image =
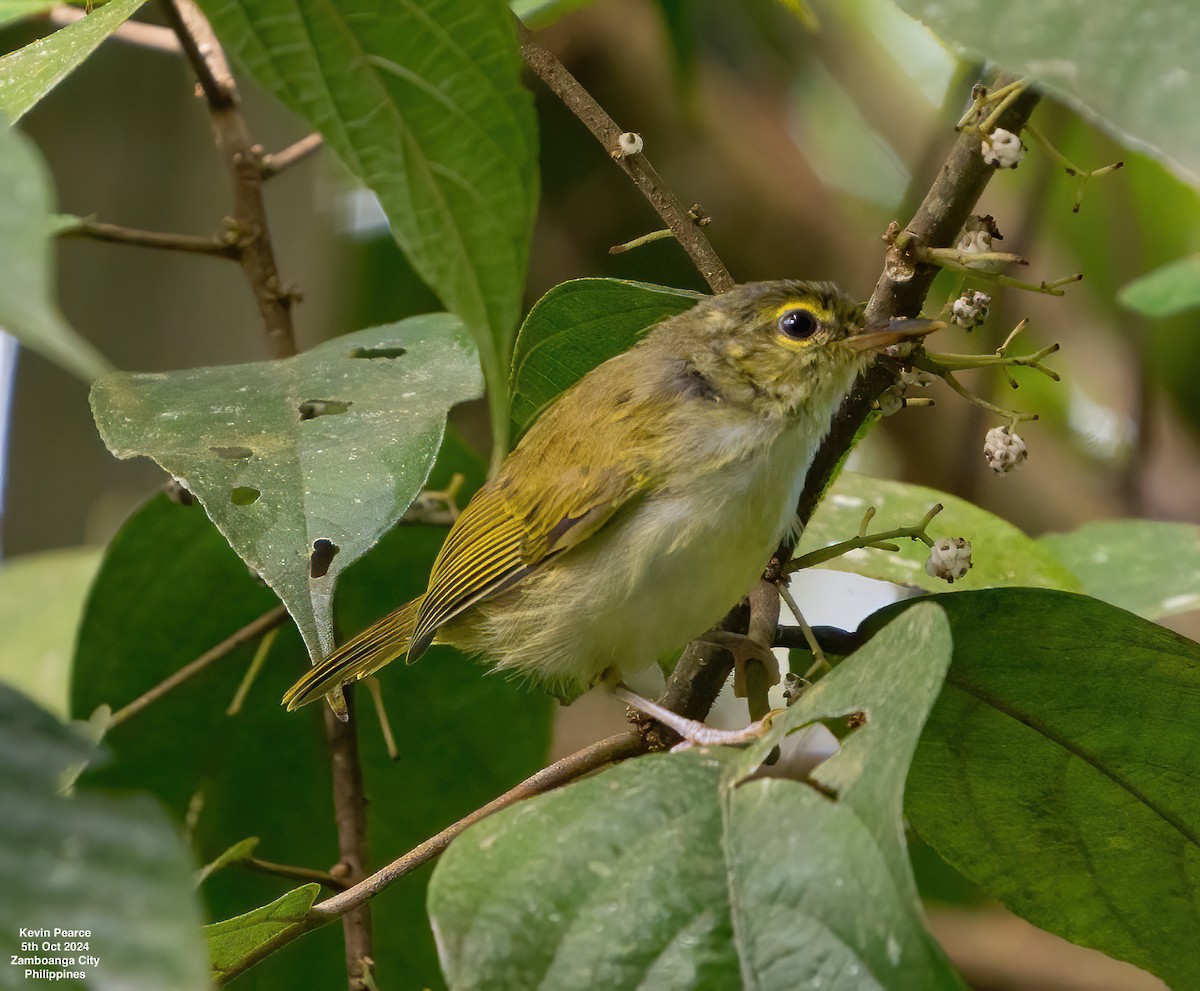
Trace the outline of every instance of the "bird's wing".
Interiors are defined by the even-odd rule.
[[[504,466],[499,475],[476,494],[453,527],[434,564],[427,592],[417,618],[408,660],[415,660],[430,645],[439,627],[468,608],[516,585],[553,557],[582,542],[602,528],[620,510],[635,501],[650,482],[644,455],[645,439],[632,418],[606,415],[592,408],[591,422],[577,420],[576,395],[550,409]],[[560,432],[564,424],[574,424],[570,434]]]
[[[636,476],[618,471],[590,471],[581,475],[577,468],[563,471],[561,482],[534,502],[493,483],[478,493],[459,518],[435,562],[428,589],[417,619],[408,659],[415,660],[432,641],[439,627],[466,609],[516,585],[552,557],[582,542],[601,528],[619,510],[640,494],[644,483]]]

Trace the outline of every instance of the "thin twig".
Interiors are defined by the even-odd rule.
[[[233,193],[231,231],[240,250],[239,258],[258,305],[272,357],[288,357],[297,353],[290,310],[296,294],[284,288],[277,268],[270,239],[262,190],[261,149],[252,141],[240,105],[237,87],[220,45],[208,22],[192,0],[162,0],[163,11],[195,72],[207,102],[215,140],[231,176]]]
[[[712,290],[717,293],[731,289],[735,283],[704,234],[696,217],[688,212],[665,185],[644,154],[621,155],[618,142],[622,130],[554,55],[535,41],[531,32],[518,22],[518,29],[523,57],[530,69],[561,99],[563,103],[588,129],[634,182],[670,229]]]
[[[242,628],[113,714],[110,725],[115,726],[123,723],[172,690],[243,644],[283,624],[288,615],[285,607],[279,606],[264,614]]]
[[[130,20],[123,23],[109,35],[111,39],[138,47],[174,55],[182,54],[182,49],[179,40],[171,29],[150,24]],[[51,24],[57,27],[65,26],[85,18],[87,14],[85,10],[62,3],[48,10],[48,19]]]
[[[809,680],[820,670],[831,670],[831,666],[826,658],[823,650],[812,629],[804,618],[799,606],[791,592],[786,580],[781,580],[778,585],[778,592],[790,609],[804,638],[806,647],[813,654],[813,665],[803,674],[804,679]]]
[[[238,260],[242,252],[237,243],[218,238],[148,231],[85,219],[70,227],[63,228],[59,237],[77,237],[128,245],[206,255]]]
[[[314,132],[302,138],[278,152],[262,156],[260,163],[260,174],[265,181],[314,154],[323,147],[324,139],[320,133]]]
[[[347,886],[346,882],[325,871],[291,865],[280,864],[252,857],[248,857],[236,862],[241,866],[249,870],[304,882],[316,882],[336,892],[344,891]]]

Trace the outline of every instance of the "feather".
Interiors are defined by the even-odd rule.
[[[407,651],[410,644],[418,610],[424,597],[420,596],[370,626],[313,667],[291,687],[282,700],[290,711],[305,705],[338,688],[343,684],[366,677]]]

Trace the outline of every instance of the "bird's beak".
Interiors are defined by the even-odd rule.
[[[919,319],[894,319],[882,324],[865,328],[859,333],[841,342],[850,349],[860,353],[876,351],[898,343],[915,340],[946,326],[945,322],[921,318]]]

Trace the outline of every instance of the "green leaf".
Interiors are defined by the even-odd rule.
[[[475,336],[496,414],[506,406],[504,380],[513,332],[519,316],[537,197],[537,135],[531,95],[520,84],[522,65],[512,14],[504,0],[433,0],[379,4],[369,0],[201,0],[217,31],[257,80],[323,133],[331,149],[378,197],[397,240],[420,275]]]
[[[100,562],[100,550],[91,548],[74,548],[0,560],[0,628],[4,633],[0,640],[0,680],[17,688],[60,717],[66,717],[70,665],[78,625],[88,588]]]
[[[179,821],[190,815],[197,863],[207,863],[248,835],[262,838],[256,855],[269,861],[326,869],[339,858],[330,787],[329,754],[318,704],[290,714],[279,704],[283,692],[308,664],[299,636],[290,625],[282,628],[237,717],[225,715],[258,644],[246,644],[111,731],[106,739],[115,759],[84,778],[110,788],[151,790]],[[549,700],[496,677],[448,647],[437,646],[418,665],[393,664],[379,674],[381,692],[401,757],[390,759],[369,694],[358,689],[359,739],[368,805],[368,845],[372,870],[424,840],[544,766],[553,708]],[[103,702],[119,708],[278,603],[270,590],[257,583],[198,507],[181,507],[159,495],[127,521],[108,549],[81,628],[74,672],[72,711],[87,715]],[[445,528],[401,525],[344,574],[337,593],[339,628],[347,637],[423,589]],[[426,870],[405,878],[374,903],[376,975],[382,988],[439,987],[436,954],[425,911]],[[237,981],[261,991],[332,987],[345,982],[344,949],[339,925],[312,932]],[[237,869],[215,872],[202,883],[210,920],[226,919],[273,900],[296,885],[284,879]],[[468,494],[483,481],[483,467],[449,436],[429,485],[444,488],[453,472],[466,473]]]
[[[936,502],[945,507],[930,526],[930,537],[965,537],[972,542],[972,569],[954,585],[956,590],[1000,586],[1031,586],[1078,590],[1080,581],[1053,553],[1013,525],[964,500],[942,492],[912,484],[844,472],[835,481],[804,532],[799,548],[802,554],[855,536],[866,511],[872,505],[879,511],[869,526],[872,533],[916,524]],[[934,591],[945,591],[947,582],[927,576],[924,567],[929,548],[918,540],[901,540],[899,553],[873,549],[854,550],[821,566]]]
[[[0,685],[0,851],[0,953],[8,987],[28,968],[44,968],[36,963],[10,965],[10,955],[76,959],[83,955],[99,957],[101,962],[43,969],[85,973],[89,986],[146,991],[203,991],[210,986],[202,945],[196,935],[201,918],[191,890],[191,865],[178,837],[157,806],[142,796],[116,798],[84,792],[65,799],[56,792],[60,777],[95,754],[93,745],[12,689]],[[66,952],[53,930],[87,930],[87,950]],[[44,951],[40,937],[36,953],[22,947],[20,929],[47,929],[46,940],[60,948]]]
[[[0,0],[0,26],[45,12],[56,5],[56,0]]]
[[[515,346],[510,382],[512,417],[518,434],[524,432],[552,400],[598,365],[631,347],[655,323],[693,307],[703,296],[696,292],[616,279],[588,278],[565,282],[551,289],[537,302],[524,321]]]
[[[1045,535],[1039,542],[1054,554],[1080,578],[1085,593],[1152,620],[1200,608],[1200,527],[1192,524],[1136,520],[1091,522],[1070,533]]]
[[[928,710],[937,695],[952,648],[940,611],[927,606],[907,614],[777,718],[764,738],[744,752],[728,748],[640,758],[489,818],[456,839],[435,869],[429,907],[450,988],[505,987],[574,988],[802,988],[962,988],[923,926],[904,846],[901,812],[904,774]],[[773,747],[800,727],[862,711],[868,720],[807,780],[754,774]]]
[[[950,621],[955,653],[945,689],[929,720],[910,772],[906,809],[910,823],[952,866],[1034,924],[1152,971],[1176,988],[1194,987],[1200,967],[1200,773],[1200,645],[1114,607],[1083,596],[1045,590],[999,589],[936,597]]]
[[[251,856],[261,840],[257,837],[248,837],[232,845],[213,860],[207,864],[196,873],[196,885],[198,886],[212,874],[216,871],[228,866],[242,861]]]
[[[59,29],[52,34],[0,59],[0,111],[8,117],[10,123],[15,123],[96,50],[99,45],[143,4],[146,0],[112,0],[96,8],[86,17]]]
[[[88,382],[111,367],[101,354],[69,327],[53,300],[53,275],[50,240],[52,234],[50,177],[33,143],[13,128],[0,128],[0,325],[23,344]]]
[[[1118,300],[1127,307],[1150,317],[1166,317],[1175,315],[1200,306],[1200,255],[1191,255],[1161,267],[1123,286],[1118,295]]]
[[[509,5],[513,12],[531,29],[538,29],[548,26],[574,10],[588,4],[592,0],[509,0]]]
[[[396,522],[421,489],[436,457],[450,406],[479,395],[480,383],[473,347],[456,319],[447,314],[430,314],[337,338],[301,355],[285,360],[156,374],[111,373],[93,386],[92,407],[102,437],[117,457],[149,456],[186,484],[237,552],[278,593],[296,622],[314,659],[333,649],[331,606],[334,586],[341,572],[369,549]],[[309,563],[319,540],[329,541],[333,555],[326,569]]]
[[[1200,104],[1200,75],[1196,71],[1195,53],[1200,47],[1200,20],[1192,4],[1171,0],[1142,0],[1135,9],[1120,3],[1079,4],[1078,0],[1011,0],[1005,4],[984,0],[897,0],[900,7],[958,50],[990,61],[1019,76],[1029,78],[1129,146],[1150,152],[1193,184],[1200,182],[1200,120],[1189,114],[1181,121],[1179,108]]]
[[[248,956],[259,947],[289,930],[301,928],[321,889],[318,883],[310,883],[289,892],[270,903],[233,918],[204,927],[202,931],[207,940],[214,980],[221,981]]]

